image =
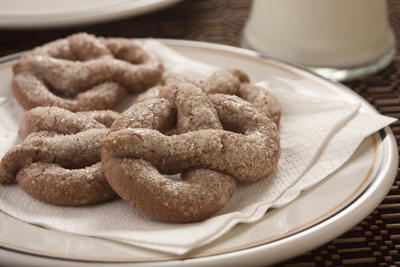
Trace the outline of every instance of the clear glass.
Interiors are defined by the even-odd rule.
[[[395,54],[395,39],[387,19],[387,3],[383,0],[273,0],[254,0],[249,19],[243,31],[242,43],[244,47],[258,51],[262,54],[278,58],[301,65],[327,78],[338,81],[350,80],[375,73],[389,65]]]

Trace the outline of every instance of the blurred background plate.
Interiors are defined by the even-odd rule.
[[[6,29],[39,28],[50,28],[66,26],[71,26],[101,22],[124,18],[131,16],[136,16],[163,8],[167,7],[181,1],[182,0],[84,0],[70,0],[66,1],[58,0],[0,0],[0,28]]]

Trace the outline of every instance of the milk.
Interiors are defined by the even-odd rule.
[[[250,17],[244,30],[244,42],[252,48],[264,54],[312,67],[324,67],[345,68],[363,65],[375,61],[392,49],[394,45],[394,37],[387,20],[387,6],[385,0],[254,0]]]

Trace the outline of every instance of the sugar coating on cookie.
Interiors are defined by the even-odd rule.
[[[12,89],[17,100],[26,110],[39,106],[56,106],[74,111],[102,110],[115,108],[126,96],[129,91],[135,93],[141,92],[157,84],[163,72],[163,66],[159,57],[154,53],[148,50],[135,40],[120,38],[100,38],[84,33],[78,33],[63,39],[57,40],[44,45],[24,54],[13,67]]]
[[[113,122],[119,113],[111,111],[96,111],[77,113],[56,107],[38,107],[26,112],[21,125],[19,134],[24,138],[23,142],[10,150],[2,157],[0,164],[0,184],[11,184],[17,182],[26,193],[39,200],[52,204],[74,206],[92,204],[109,200],[116,196],[104,177],[102,165],[100,161],[101,149],[101,141],[106,135],[108,131],[107,127]]]
[[[216,214],[229,200],[236,188],[236,181],[251,183],[266,177],[275,170],[280,155],[278,128],[270,118],[259,111],[250,103],[236,96],[224,94],[208,94],[196,84],[176,76],[168,79],[150,95],[146,94],[118,118],[111,127],[110,133],[103,139],[102,160],[106,177],[115,191],[137,209],[156,219],[172,222],[192,222],[206,219]],[[182,173],[182,180],[174,180],[167,178],[164,174],[175,174]],[[176,128],[175,134],[167,135],[171,128]]]

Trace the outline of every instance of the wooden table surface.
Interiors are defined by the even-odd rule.
[[[243,26],[249,14],[251,0],[222,0],[218,1],[204,0],[186,0],[176,5],[160,11],[146,15],[117,21],[93,25],[68,28],[44,30],[26,30],[12,31],[0,30],[0,56],[26,50],[58,38],[62,38],[70,34],[78,32],[87,32],[102,36],[139,37],[151,37],[184,39],[217,43],[238,46]],[[312,251],[278,265],[281,266],[400,266],[400,199],[399,178],[398,176],[389,193],[382,202],[372,213],[356,226],[343,235],[328,243]],[[377,74],[363,79],[345,83],[351,88],[370,102],[381,114],[400,118],[400,56],[398,52],[394,61],[388,68]],[[389,10],[391,23],[397,38],[400,38],[400,0],[389,0]],[[396,122],[391,126],[398,141],[400,137],[400,123]],[[399,51],[400,42],[397,42],[397,51]]]

